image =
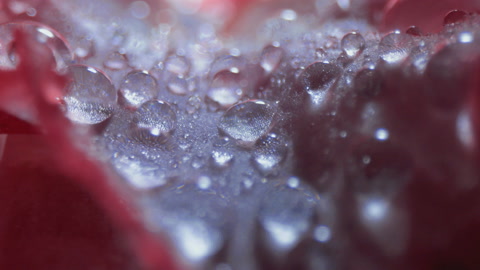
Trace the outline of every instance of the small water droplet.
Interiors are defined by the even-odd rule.
[[[314,239],[322,243],[325,243],[329,241],[331,237],[331,232],[329,227],[324,225],[320,225],[316,227],[314,231]]]
[[[201,98],[199,96],[195,95],[193,96],[192,96],[187,100],[186,109],[187,113],[189,114],[193,114],[197,112],[201,107],[202,103],[203,103]]]
[[[299,187],[300,181],[297,177],[291,177],[287,180],[287,184],[289,187],[294,189]]]
[[[259,100],[251,100],[235,105],[227,110],[221,118],[218,127],[220,131],[242,143],[252,144],[269,131],[272,126],[275,113],[274,107],[269,103]]]
[[[229,71],[232,73],[240,73],[244,70],[246,66],[246,62],[244,58],[239,56],[225,55],[219,57],[215,59],[211,66],[210,71],[210,76],[212,77],[216,76],[218,72],[225,71]],[[232,68],[235,71],[237,72],[232,72]]]
[[[259,140],[255,145],[252,157],[255,165],[261,172],[267,173],[271,172],[277,168],[285,159],[287,155],[288,151],[287,146],[283,138],[279,137],[274,134],[271,134]]]
[[[232,153],[224,151],[218,150],[214,150],[211,155],[212,159],[212,163],[214,166],[215,167],[220,168],[224,168],[229,167],[232,163],[234,159],[234,157]]]
[[[364,50],[365,46],[365,40],[361,34],[354,32],[346,34],[343,38],[342,37],[341,44],[342,50],[346,53],[348,57],[352,58],[357,56],[360,52]]]
[[[121,70],[127,67],[128,66],[128,62],[124,54],[122,54],[118,52],[113,52],[107,57],[103,64],[104,64],[104,66],[112,70]]]
[[[128,104],[132,106],[137,107],[146,102],[156,97],[157,95],[157,83],[154,77],[149,74],[145,71],[133,71],[126,75],[123,82],[120,87],[119,91],[125,99]]]
[[[395,64],[399,63],[405,59],[408,55],[411,47],[413,43],[411,35],[404,34],[398,31],[395,31],[383,37],[378,46],[380,57],[386,62],[391,64]]]
[[[297,14],[294,10],[288,9],[286,9],[281,12],[281,18],[288,21],[292,21],[297,19]]]
[[[148,3],[144,1],[135,1],[130,4],[130,12],[133,17],[139,19],[144,19],[150,15],[150,7]]]
[[[277,68],[280,64],[284,55],[284,51],[281,48],[270,45],[266,47],[263,50],[261,57],[260,64],[267,74],[269,74],[276,70]]]
[[[452,10],[444,17],[444,21],[443,22],[444,26],[457,24],[462,22],[466,20],[467,16],[467,13],[461,10]]]
[[[328,90],[330,86],[334,83],[342,71],[337,65],[331,63],[321,62],[317,62],[312,64],[305,68],[305,69],[299,77],[300,83],[307,92],[314,91],[323,91]]]
[[[71,76],[72,80],[66,89],[66,94],[64,98],[66,105],[67,117],[74,122],[85,124],[96,124],[104,121],[112,115],[117,101],[117,94],[115,89],[108,78],[103,73],[96,69],[91,67],[79,65],[69,66],[69,73]]]
[[[406,34],[413,36],[421,36],[422,34],[420,28],[416,26],[411,26],[406,30]]]
[[[171,55],[166,59],[164,64],[165,68],[167,71],[176,75],[179,77],[186,77],[188,74],[190,70],[190,64],[186,57],[177,55]]]
[[[466,32],[463,32],[459,33],[458,37],[458,41],[461,43],[472,43],[474,40],[474,36],[472,32],[464,31]]]
[[[172,93],[178,95],[186,95],[188,92],[188,84],[186,80],[182,77],[172,76],[168,79],[167,85],[167,89]]]
[[[380,128],[375,131],[375,137],[377,140],[384,141],[388,139],[389,137],[389,132],[388,130],[383,128]]]
[[[207,176],[202,176],[198,178],[197,185],[200,189],[209,189],[211,186],[211,179]]]
[[[222,108],[226,108],[238,102],[243,95],[242,84],[242,80],[240,75],[235,73],[230,72],[225,70],[220,72],[216,74],[209,89],[207,93],[207,97],[216,104]]]
[[[148,142],[151,141],[165,142],[165,140],[169,138],[176,128],[176,114],[168,103],[158,100],[151,100],[141,105],[135,113],[133,123],[134,133],[140,140]]]

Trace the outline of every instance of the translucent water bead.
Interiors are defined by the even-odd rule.
[[[365,47],[365,40],[361,34],[354,32],[352,32],[347,34],[342,38],[341,43],[342,50],[346,53],[348,57],[353,58],[357,56]]]
[[[19,30],[26,34],[28,39],[30,39],[34,42],[47,46],[50,50],[56,62],[56,70],[64,70],[73,59],[73,54],[63,36],[53,29],[40,23],[32,22],[14,22],[16,23],[11,23],[0,25],[0,69],[14,69],[18,63],[20,56],[16,55],[14,43],[15,41],[15,33]]]
[[[123,82],[120,87],[120,92],[125,99],[128,104],[132,106],[137,107],[146,102],[156,97],[157,95],[157,83],[155,78],[145,71],[134,71],[127,74]]]
[[[272,126],[275,114],[275,108],[271,104],[261,100],[251,100],[235,105],[227,110],[223,116],[222,116],[218,125],[219,131],[242,143],[251,144],[255,143],[257,140],[268,132]]]
[[[66,106],[66,114],[69,119],[75,122],[83,124],[96,124],[104,121],[112,115],[117,102],[117,92],[111,82],[101,71],[89,66],[78,65],[74,65],[69,67],[68,71],[72,79],[66,88],[66,92],[64,99]]]
[[[172,135],[176,127],[176,123],[177,121],[175,112],[169,104],[160,100],[151,100],[141,105],[136,112],[133,121],[133,133],[137,139],[145,143],[152,142],[158,142],[163,143]]]

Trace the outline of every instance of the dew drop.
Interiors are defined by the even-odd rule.
[[[19,30],[24,32],[31,41],[46,47],[51,51],[56,63],[56,69],[59,71],[64,71],[73,59],[73,54],[68,45],[65,38],[59,33],[53,29],[45,25],[34,22],[22,22],[20,23],[9,23],[0,25],[0,68],[7,69],[14,69],[20,60],[18,55],[14,52],[15,32]]]
[[[269,131],[273,123],[273,119],[275,114],[275,110],[273,106],[265,101],[257,100],[251,100],[235,105],[227,110],[221,118],[218,125],[219,131],[243,143],[252,144]]]
[[[288,9],[286,9],[281,12],[281,18],[288,21],[293,21],[297,19],[297,14],[294,10]]]
[[[269,134],[269,135],[261,139],[255,144],[255,148],[252,157],[253,161],[256,168],[265,173],[271,172],[279,166],[285,159],[287,155],[288,151],[287,145],[283,139],[279,137],[275,134]]]
[[[238,102],[243,94],[241,76],[238,74],[225,70],[216,74],[209,89],[207,93],[207,97],[216,104],[223,108],[227,108],[232,105]]]
[[[267,74],[269,74],[276,70],[277,68],[280,64],[284,55],[284,51],[281,48],[270,45],[266,47],[263,50],[261,57],[260,64]]]
[[[419,27],[415,26],[411,26],[406,30],[406,34],[413,36],[421,36],[422,34],[421,29],[420,31]]]
[[[195,95],[188,98],[186,106],[186,110],[188,114],[193,114],[197,112],[201,107],[202,103],[203,103],[201,98],[199,96]]]
[[[144,19],[150,15],[150,8],[149,4],[144,1],[135,1],[130,4],[130,11],[133,17],[137,18],[138,19]]]
[[[299,78],[300,83],[307,92],[313,91],[314,92],[319,91],[323,91],[328,90],[333,83],[340,75],[342,71],[337,65],[331,63],[321,62],[317,62],[308,66],[302,73]]]
[[[176,128],[176,114],[168,103],[158,100],[151,100],[141,105],[135,113],[134,119],[133,121],[134,133],[141,141],[154,141],[165,142],[165,140],[169,138]]]
[[[167,89],[172,93],[178,95],[186,95],[188,92],[188,84],[186,80],[182,77],[172,76],[168,79],[167,85]]]
[[[110,69],[111,70],[121,70],[127,67],[128,66],[128,62],[125,56],[125,55],[122,54],[118,52],[113,52],[106,58],[103,64],[105,67]]]
[[[379,129],[377,129],[375,133],[375,137],[377,140],[384,141],[388,139],[389,137],[389,131],[387,129],[381,128]]]
[[[381,58],[388,63],[392,64],[396,64],[401,62],[408,56],[412,43],[412,39],[410,35],[405,34],[398,32],[400,31],[395,31],[383,37],[380,42],[378,46],[379,53]]]
[[[112,115],[117,101],[117,94],[115,89],[108,78],[103,73],[96,69],[91,67],[79,65],[69,66],[69,72],[72,78],[72,80],[66,89],[66,94],[64,98],[66,105],[66,114],[69,119],[75,122],[83,124],[96,124],[104,121]]]
[[[197,182],[197,186],[201,189],[209,189],[211,186],[211,179],[207,176],[200,176]]]
[[[331,237],[331,231],[329,227],[324,225],[320,225],[316,227],[314,231],[314,239],[322,243],[325,243],[329,241]]]
[[[360,52],[364,50],[365,46],[365,40],[361,34],[354,32],[346,34],[343,38],[342,37],[341,44],[342,50],[346,53],[348,57],[352,58],[357,56]]]
[[[167,71],[176,75],[179,77],[186,77],[190,70],[190,64],[186,57],[177,55],[172,55],[166,59],[164,64],[165,68]]]
[[[246,64],[246,62],[244,58],[237,56],[228,55],[224,55],[215,59],[211,66],[210,72],[210,76],[216,76],[218,72],[225,71],[229,71],[233,73],[239,73],[245,70]]]
[[[133,71],[125,76],[124,80],[121,85],[119,90],[122,95],[125,99],[128,104],[132,106],[137,107],[146,102],[156,97],[157,93],[157,83],[154,77],[145,71]]]
[[[443,22],[444,26],[457,24],[462,22],[465,21],[466,17],[467,17],[467,13],[461,10],[452,10],[444,17],[444,21]]]
[[[232,153],[224,151],[218,150],[214,150],[211,155],[212,165],[217,168],[224,168],[228,167],[233,163],[234,157]]]

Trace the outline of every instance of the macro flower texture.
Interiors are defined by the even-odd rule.
[[[470,0],[27,0],[0,0],[0,269],[65,270],[162,270],[480,270],[480,149],[480,2]]]

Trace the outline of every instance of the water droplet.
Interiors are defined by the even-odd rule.
[[[210,76],[212,77],[216,76],[218,72],[225,71],[229,71],[233,73],[239,73],[245,70],[246,64],[246,62],[244,58],[230,55],[225,55],[219,57],[215,59],[211,66],[210,72]]]
[[[234,155],[232,153],[224,151],[218,150],[214,150],[211,155],[212,159],[212,163],[214,166],[215,167],[220,168],[224,168],[228,167],[232,164],[234,159]]]
[[[84,37],[84,36],[75,41],[74,44],[74,52],[77,58],[84,59],[88,58],[94,55],[94,46],[93,41],[88,37]]]
[[[112,115],[117,101],[117,93],[110,81],[103,73],[96,69],[91,67],[79,65],[69,66],[69,72],[72,78],[72,80],[66,89],[66,94],[64,98],[66,105],[67,117],[74,122],[85,124],[96,124],[104,121]]]
[[[288,21],[292,21],[297,19],[297,14],[294,10],[288,9],[286,9],[281,12],[281,18]]]
[[[200,176],[197,182],[197,186],[201,189],[209,189],[211,186],[211,179],[209,177],[205,176]]]
[[[148,72],[144,71],[133,71],[126,75],[123,82],[120,86],[119,90],[122,95],[126,101],[129,105],[137,107],[146,102],[156,97],[157,95],[157,83],[155,79]]]
[[[308,231],[312,224],[314,213],[315,203],[307,199],[301,192],[296,189],[285,188],[275,191],[267,196],[262,200],[258,217],[263,230],[258,231],[262,234],[257,236],[257,239],[265,241],[269,250],[276,253],[279,252],[281,253],[290,251]]]
[[[186,95],[188,92],[188,86],[187,82],[184,78],[180,77],[172,76],[168,79],[167,85],[167,89],[172,93],[178,95]]]
[[[474,125],[473,125],[471,117],[467,111],[462,111],[458,116],[457,118],[456,125],[457,136],[461,143],[468,149],[473,149],[475,145],[475,140]]]
[[[361,34],[354,32],[346,34],[343,38],[342,37],[341,44],[342,50],[346,53],[348,57],[352,58],[357,56],[360,52],[364,50],[365,46],[365,40]]]
[[[329,241],[331,237],[331,232],[329,227],[324,225],[319,225],[321,226],[317,226],[314,231],[314,239],[320,242],[325,243]]]
[[[388,63],[392,64],[396,64],[404,60],[408,55],[411,47],[413,43],[410,35],[405,34],[395,31],[383,37],[378,46],[379,52],[381,58]]]
[[[287,180],[287,184],[290,188],[294,188],[294,189],[299,187],[300,181],[297,177],[291,177]]]
[[[469,32],[460,32],[458,36],[458,41],[461,43],[470,43],[474,41],[474,37],[473,33]]]
[[[387,140],[389,137],[389,133],[387,129],[381,128],[376,130],[375,135],[376,139],[382,141]]]
[[[135,1],[130,4],[130,12],[134,18],[140,19],[144,19],[150,15],[150,8],[149,4],[143,1]]]
[[[207,93],[207,97],[216,104],[222,108],[226,108],[238,102],[243,95],[242,84],[242,80],[240,75],[226,70],[220,72],[216,74],[209,89]]]
[[[51,52],[56,62],[56,69],[63,72],[73,59],[73,54],[68,45],[65,38],[60,33],[49,27],[40,23],[34,22],[22,22],[20,23],[9,23],[0,25],[0,35],[1,39],[0,52],[0,67],[6,69],[14,69],[19,61],[19,57],[14,50],[15,36],[16,31],[21,31],[26,34],[28,39],[32,41],[47,47]]]
[[[262,172],[266,173],[271,172],[279,166],[285,159],[288,153],[288,149],[284,139],[275,135],[276,134],[271,134],[259,140],[255,145],[255,148],[252,156],[255,166]]]
[[[365,219],[369,221],[374,221],[372,222],[383,220],[388,213],[389,204],[384,200],[382,199],[370,199],[364,203],[362,213]]]
[[[354,90],[358,93],[366,97],[375,97],[380,93],[382,84],[382,79],[378,71],[374,69],[365,68],[357,72],[354,78]]]
[[[201,107],[202,103],[203,103],[201,98],[199,96],[195,95],[193,96],[192,96],[187,100],[186,109],[187,113],[189,114],[193,114],[197,112]]]
[[[171,55],[166,59],[164,64],[165,68],[168,72],[172,73],[179,77],[186,77],[188,74],[190,70],[190,64],[186,57],[177,55]]]
[[[134,129],[134,133],[141,141],[152,141],[165,142],[165,140],[169,138],[176,128],[176,114],[168,103],[158,100],[152,100],[141,105],[135,113],[135,116],[133,121]]]
[[[422,34],[420,28],[416,26],[411,26],[406,30],[406,34],[413,36],[421,36]]]
[[[459,10],[452,10],[444,17],[444,21],[443,22],[445,26],[450,25],[452,25],[460,23],[466,20],[467,16],[467,13],[463,11]]]
[[[269,74],[276,70],[278,66],[279,66],[284,55],[284,51],[281,48],[270,45],[266,47],[263,50],[261,57],[260,64],[267,74]]]
[[[269,131],[273,123],[273,119],[275,114],[275,110],[273,106],[265,101],[257,100],[251,100],[236,105],[227,110],[221,118],[218,127],[220,131],[233,138],[243,143],[252,144]]]
[[[329,89],[329,88],[341,74],[342,70],[337,66],[335,64],[323,62],[317,62],[307,66],[302,73],[299,78],[300,82],[304,89],[308,92],[313,91],[313,92],[320,91],[324,91]]]
[[[350,0],[336,0],[337,4],[342,10],[347,11],[349,8],[350,10]]]
[[[124,54],[122,54],[118,52],[113,52],[107,57],[103,64],[104,64],[104,66],[112,70],[121,70],[127,67],[128,66],[128,62]]]

